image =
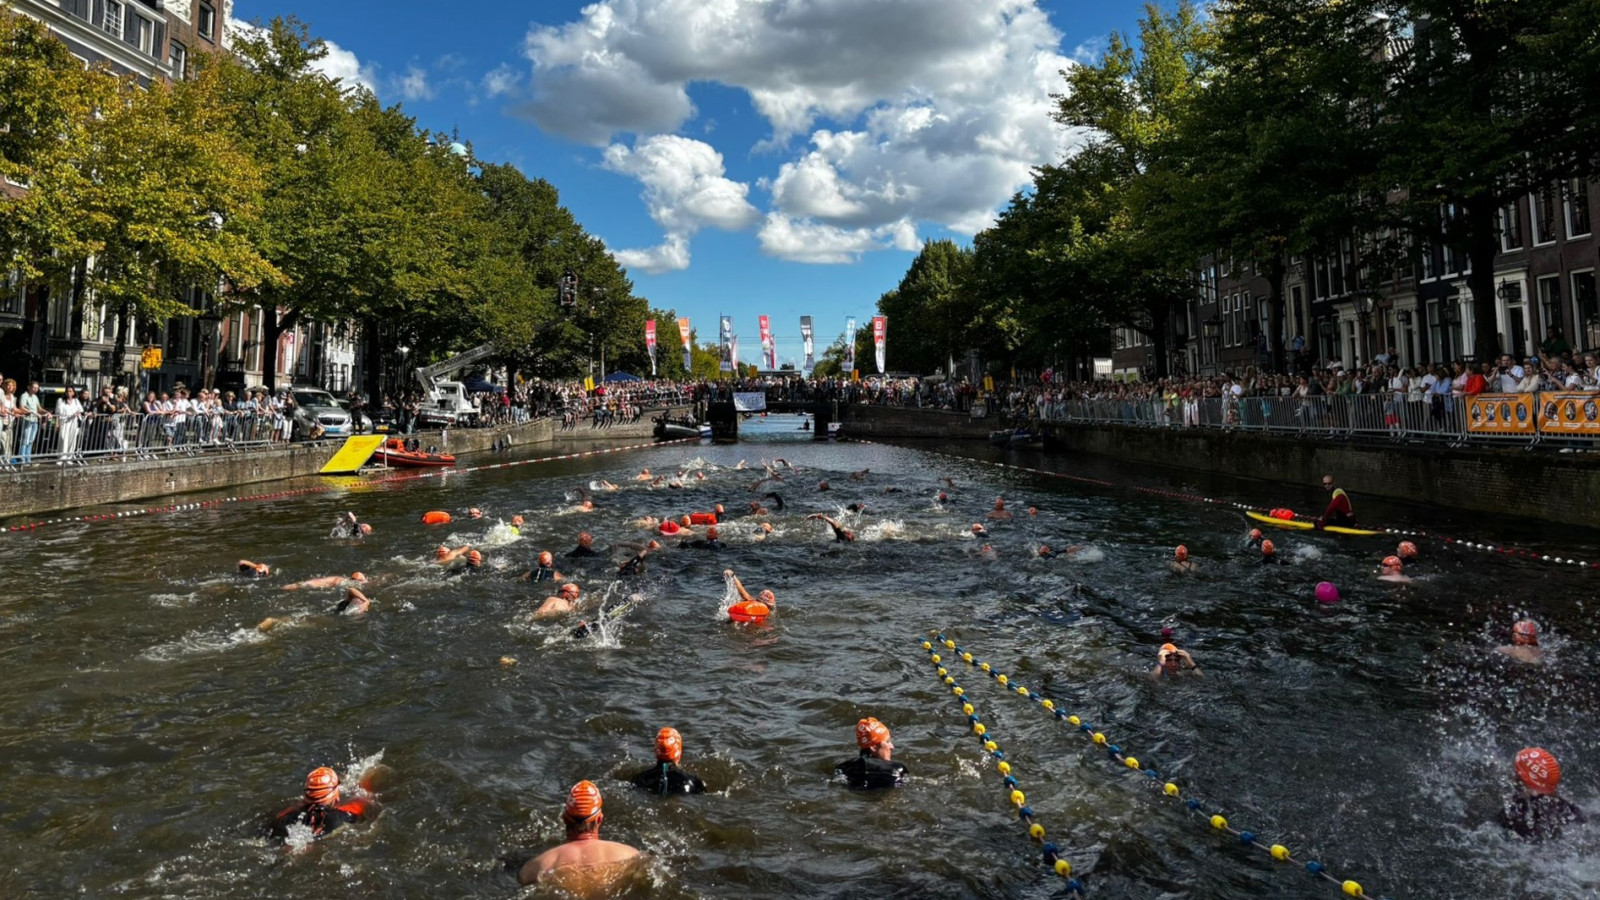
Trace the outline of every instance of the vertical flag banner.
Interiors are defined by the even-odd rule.
[[[769,317],[765,315],[759,315],[759,328],[762,350],[763,362],[768,370],[777,370],[775,342],[771,331]]]
[[[801,321],[801,331],[803,346],[803,375],[809,378],[814,367],[814,352],[812,322],[811,316],[802,316]]]
[[[732,325],[731,317],[723,315],[720,319],[720,333],[719,342],[720,362],[719,369],[723,372],[730,372],[734,371],[733,361],[734,357]]]
[[[855,368],[855,356],[856,326],[854,317],[848,317],[845,335],[845,341],[841,363],[841,371],[847,374],[853,372]]]
[[[646,338],[647,348],[651,363],[651,374],[654,378],[657,374],[656,355],[657,346],[656,329],[656,324],[655,320],[647,320],[646,325]]]
[[[692,371],[690,318],[679,318],[677,321],[682,345],[684,369],[687,374]]]
[[[738,340],[736,335],[730,337],[730,350],[732,362],[732,370],[737,376],[739,369]]]
[[[880,374],[886,374],[885,359],[886,316],[875,316],[873,320],[873,335],[877,368]]]

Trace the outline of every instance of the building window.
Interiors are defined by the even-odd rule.
[[[1500,212],[1499,221],[1501,248],[1502,252],[1507,252],[1523,247],[1523,242],[1518,205],[1514,202],[1503,207]]]
[[[1535,286],[1535,294],[1540,312],[1541,322],[1545,329],[1562,326],[1559,313],[1560,285],[1559,276],[1545,276],[1537,279]]]
[[[187,73],[187,48],[181,42],[171,41],[169,55],[169,64],[173,79],[185,81]]]
[[[139,50],[145,54],[154,56],[158,50],[154,45],[155,33],[155,23],[148,19],[141,16],[134,16],[131,25],[136,31],[130,32],[129,37],[133,39],[129,43],[135,43]]]
[[[1581,178],[1568,180],[1565,192],[1565,204],[1567,236],[1573,238],[1590,234],[1592,230],[1590,216],[1587,180]]]
[[[214,8],[208,4],[203,3],[198,6],[197,23],[197,33],[203,38],[209,41],[215,41],[216,16]]]
[[[13,270],[0,280],[0,314],[20,315],[22,309],[22,302],[25,291],[25,284],[19,272]]]
[[[1571,273],[1574,320],[1575,327],[1580,334],[1589,335],[1596,325],[1600,325],[1600,306],[1597,306],[1595,274],[1593,270]],[[1585,345],[1593,348],[1592,341]]]
[[[117,0],[107,0],[104,7],[101,24],[102,29],[118,38],[123,36],[123,16],[124,12],[123,5]]]
[[[1533,230],[1533,240],[1535,245],[1550,243],[1556,241],[1556,217],[1558,206],[1558,199],[1555,185],[1551,184],[1543,187],[1531,196],[1531,215]]]

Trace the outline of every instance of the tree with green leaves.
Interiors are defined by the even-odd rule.
[[[878,312],[897,325],[892,350],[895,370],[924,374],[946,369],[951,359],[965,348],[974,335],[976,312],[967,287],[972,265],[972,252],[947,239],[927,241],[896,288],[882,295],[877,305]]]

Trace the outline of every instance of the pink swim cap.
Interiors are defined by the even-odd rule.
[[[1324,581],[1316,584],[1315,593],[1316,599],[1321,603],[1328,604],[1335,603],[1340,600],[1340,595],[1337,587],[1330,582]]]

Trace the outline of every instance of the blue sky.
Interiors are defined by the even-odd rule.
[[[237,0],[233,15],[245,21],[294,14],[335,47],[325,65],[330,74],[370,85],[384,103],[400,103],[428,129],[459,132],[482,160],[511,163],[554,184],[579,221],[608,244],[650,303],[689,316],[702,337],[715,334],[715,316],[732,315],[746,362],[757,355],[757,314],[771,315],[781,360],[799,353],[798,316],[814,316],[819,346],[838,336],[847,315],[870,318],[879,295],[897,284],[923,239],[948,237],[967,242],[1026,180],[1028,167],[1061,157],[1068,140],[1048,119],[1049,93],[1060,89],[1059,69],[1094,55],[1112,30],[1132,30],[1144,4],[1128,0],[546,0],[465,6],[440,0]]]

